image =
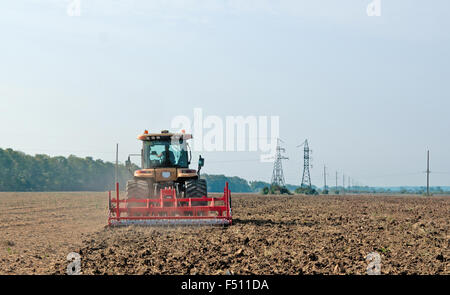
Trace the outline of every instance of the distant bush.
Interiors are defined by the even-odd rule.
[[[295,190],[296,195],[297,194],[301,194],[312,195],[317,195],[319,194],[317,190],[315,188],[311,187],[300,187]]]
[[[268,187],[264,187],[261,191],[262,194],[266,195],[270,194],[277,195],[286,194],[290,195],[292,194],[286,187],[282,187],[277,185],[271,185]]]
[[[261,192],[265,187],[269,187],[270,185],[269,183],[261,181],[250,181],[249,183],[250,187],[253,192]]]

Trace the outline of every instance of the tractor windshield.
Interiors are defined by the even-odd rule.
[[[168,139],[164,139],[148,141],[144,141],[144,150],[145,168],[171,167],[186,168],[188,167],[188,155],[185,141],[181,139],[172,141],[169,137]]]

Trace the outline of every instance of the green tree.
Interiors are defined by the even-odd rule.
[[[10,149],[0,149],[0,191],[102,191],[114,188],[114,178],[115,164],[99,160],[95,160],[91,157],[81,158],[71,155],[67,158],[59,156],[55,157],[40,154],[32,156]],[[124,189],[126,181],[132,176],[123,165],[119,165],[119,184]]]

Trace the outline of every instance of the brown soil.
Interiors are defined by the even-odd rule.
[[[82,236],[101,230],[103,229],[107,215],[107,198],[104,193],[45,193],[0,193],[0,274],[45,274],[54,273],[54,262],[64,261],[70,252],[76,252],[82,245]]]
[[[81,194],[15,194],[15,206],[11,205],[12,194],[0,194],[1,210],[0,242],[4,243],[0,249],[0,273],[65,273],[67,264],[66,257],[69,252],[78,252],[81,256],[82,273],[87,274],[318,274],[365,274],[368,263],[364,257],[371,252],[378,252],[381,256],[381,274],[450,274],[449,249],[450,238],[449,233],[450,197],[386,196],[281,196],[233,195],[234,224],[229,227],[159,227],[155,228],[139,227],[105,228],[105,194],[92,194],[85,196]],[[46,198],[49,198],[47,210],[43,208]],[[36,218],[43,213],[48,219]],[[30,222],[34,217],[42,222]],[[58,205],[51,205],[55,199]]]

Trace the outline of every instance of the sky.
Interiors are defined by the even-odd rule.
[[[431,185],[450,185],[450,16],[450,2],[442,0],[428,1],[380,0],[380,16],[367,16],[367,7],[372,0],[313,1],[287,0],[153,0],[110,0],[18,0],[0,2],[0,148],[11,148],[31,154],[90,156],[109,161],[115,160],[115,144],[119,142],[119,160],[125,161],[128,154],[139,152],[141,146],[136,136],[145,130],[158,131],[171,128],[171,122],[177,115],[193,118],[194,108],[201,108],[204,116],[215,116],[225,120],[226,116],[279,116],[279,136],[289,159],[282,161],[286,183],[300,184],[303,165],[303,150],[296,147],[307,138],[313,151],[311,175],[313,185],[323,186],[323,166],[327,167],[328,184],[334,185],[337,170],[339,186],[350,177],[355,184],[377,186],[426,185],[426,150],[431,152]],[[201,152],[206,159],[204,173],[239,176],[249,180],[271,181],[273,163],[261,163],[259,151],[227,152]],[[194,168],[199,153],[194,151]],[[72,9],[77,2],[81,10]]]

